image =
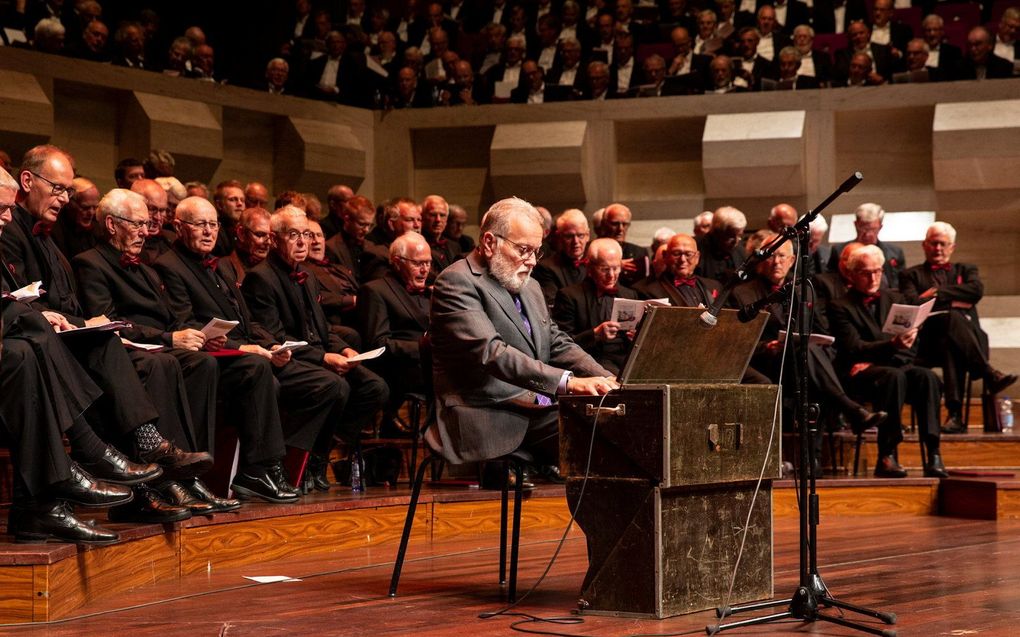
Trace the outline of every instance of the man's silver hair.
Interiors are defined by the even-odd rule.
[[[555,221],[555,227],[558,232],[561,228],[568,224],[583,226],[586,231],[590,231],[588,224],[588,220],[583,211],[579,209],[574,208],[566,210],[557,217]]]
[[[101,224],[105,224],[105,219],[109,216],[124,216],[124,213],[130,209],[137,208],[147,212],[147,204],[145,199],[142,195],[126,189],[116,188],[109,191],[100,201],[98,205],[97,218]]]
[[[543,226],[542,216],[531,203],[516,197],[511,197],[496,202],[488,210],[482,218],[480,230],[482,234],[488,232],[503,236],[509,234],[511,221],[515,216],[521,216],[531,219],[541,227]]]
[[[20,186],[13,176],[4,169],[0,167],[0,189],[12,190],[16,192],[20,190]]]
[[[818,215],[810,224],[810,228],[811,232],[816,232],[820,234],[824,234],[828,230],[829,226],[823,215]]]
[[[389,254],[391,258],[398,257],[407,257],[417,246],[423,246],[427,249],[429,248],[427,240],[420,234],[413,232],[409,232],[401,235],[392,241],[389,250]]]
[[[878,259],[879,265],[883,265],[886,260],[882,251],[878,246],[872,245],[865,245],[853,251],[848,258],[847,263],[847,268],[851,271],[855,271],[866,257],[870,257]]]
[[[616,253],[622,257],[622,249],[619,243],[611,238],[599,238],[589,243],[586,252],[587,258],[592,262],[598,261],[612,253]]]
[[[885,212],[883,208],[879,205],[874,203],[865,203],[858,206],[854,214],[857,221],[867,223],[875,221],[881,222],[883,220]]]
[[[926,239],[931,233],[945,234],[948,238],[950,242],[955,244],[957,232],[953,226],[946,222],[936,221],[926,230]]]
[[[270,222],[271,230],[275,233],[281,233],[289,220],[300,218],[307,218],[307,214],[298,207],[289,204],[280,208],[273,213],[270,218]]]
[[[43,18],[35,25],[34,32],[34,37],[37,39],[41,37],[45,37],[64,34],[66,30],[58,18]]]
[[[713,214],[712,221],[712,229],[726,230],[732,228],[744,230],[747,225],[746,215],[734,207],[728,206],[719,207]]]

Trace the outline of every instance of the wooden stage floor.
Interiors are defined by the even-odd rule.
[[[276,561],[265,567],[220,570],[211,575],[190,575],[170,584],[153,586],[79,609],[71,619],[47,625],[2,626],[0,635],[171,637],[178,635],[235,637],[289,635],[512,635],[512,617],[478,618],[478,614],[502,609],[497,582],[497,537],[481,536],[411,546],[398,599],[386,596],[394,550],[392,545],[305,560]],[[820,570],[835,597],[897,614],[900,636],[974,635],[993,636],[1020,635],[1020,522],[969,520],[930,516],[832,517],[820,526]],[[571,615],[587,562],[583,536],[574,529],[545,581],[515,610],[544,617]],[[590,616],[575,625],[527,624],[520,628],[572,635],[704,634],[704,626],[714,622],[714,613],[705,612],[659,621]],[[775,521],[776,593],[789,596],[797,582],[797,519],[781,518]],[[548,564],[562,531],[524,531],[519,582],[522,592],[530,588]],[[863,635],[827,622],[786,622],[724,633],[735,635]],[[257,585],[242,578],[246,575],[286,575],[303,581]]]

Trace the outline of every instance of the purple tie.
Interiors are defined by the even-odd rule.
[[[532,328],[529,320],[523,309],[522,303],[520,297],[514,294],[513,300],[516,309],[520,315],[529,336],[533,336]],[[536,394],[536,404],[543,406],[550,406],[552,402],[551,398],[543,394]]]

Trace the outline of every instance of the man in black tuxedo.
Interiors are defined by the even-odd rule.
[[[295,499],[274,477],[282,473],[279,465],[286,452],[284,445],[308,452],[329,421],[336,401],[342,390],[339,379],[320,367],[292,359],[291,351],[280,351],[281,343],[253,320],[231,270],[220,266],[220,259],[211,256],[217,230],[215,210],[207,200],[192,196],[179,203],[175,222],[181,240],[174,243],[173,251],[159,258],[154,266],[162,278],[171,307],[182,325],[200,328],[215,318],[239,322],[226,336],[225,348],[240,351],[245,355],[220,358],[220,382],[231,398],[231,413],[236,410],[240,443],[240,465],[232,486],[235,492],[273,502],[286,502]],[[309,470],[325,465],[325,458],[309,464]],[[281,406],[287,418],[280,419]],[[296,484],[302,476],[291,476]]]
[[[820,88],[820,84],[816,78],[798,74],[801,63],[801,54],[795,47],[789,46],[783,48],[776,57],[776,72],[777,77],[775,86],[777,90],[803,90]],[[769,85],[763,81],[763,88]]]
[[[893,74],[893,83],[906,83],[943,81],[945,79],[938,68],[926,65],[929,55],[929,47],[922,38],[914,38],[907,43],[905,54],[906,67],[902,72]]]
[[[674,50],[674,55],[667,70],[667,76],[676,77],[684,86],[687,93],[701,93],[710,81],[709,65],[713,57],[694,53],[692,47],[692,39],[689,32],[686,28],[678,26],[671,31],[670,36]]]
[[[586,266],[583,258],[590,235],[588,221],[583,212],[577,209],[569,209],[556,218],[555,250],[552,254],[540,259],[530,275],[541,287],[547,306],[552,307],[558,290],[582,281],[586,275]]]
[[[329,324],[317,300],[321,292],[318,283],[302,263],[307,259],[311,233],[305,213],[294,206],[286,206],[274,213],[271,219],[273,248],[265,261],[249,271],[242,288],[244,296],[254,318],[279,342],[290,340],[304,340],[310,344],[295,351],[292,358],[308,362],[336,373],[344,387],[337,404],[343,403],[343,412],[339,422],[333,421],[334,431],[326,429],[315,443],[313,451],[321,457],[327,457],[332,446],[334,432],[348,443],[355,443],[363,428],[374,423],[375,415],[388,399],[386,383],[377,375],[351,358],[359,353],[329,328]]]
[[[875,408],[886,412],[888,417],[878,433],[879,459],[874,470],[877,477],[905,477],[907,473],[896,460],[896,449],[902,438],[901,414],[904,403],[909,402],[917,418],[919,433],[927,451],[927,463],[923,472],[930,477],[948,477],[939,450],[940,437],[939,416],[940,391],[938,379],[932,371],[914,364],[917,350],[917,329],[892,336],[881,331],[893,303],[904,303],[907,299],[898,292],[882,287],[884,257],[880,248],[874,245],[866,245],[852,252],[848,259],[852,288],[845,298],[833,301],[828,307],[828,314],[838,353],[837,365],[842,375],[844,386],[857,398],[870,400]]]
[[[145,264],[150,265],[160,256],[171,249],[171,245],[176,239],[176,234],[172,231],[164,228],[164,223],[169,212],[167,193],[158,182],[150,179],[141,179],[132,184],[131,191],[138,193],[145,199],[149,215],[148,233],[140,257]]]
[[[618,97],[633,97],[643,80],[642,71],[638,66],[634,56],[634,44],[633,37],[628,33],[619,33],[614,36],[612,60],[610,64],[610,91],[614,92]],[[611,20],[611,16],[600,16],[600,20],[607,17]]]
[[[332,259],[326,254],[325,239],[319,223],[309,219],[309,228],[312,234],[309,247],[309,255],[304,264],[319,282],[321,289],[319,303],[331,325],[331,330],[336,330],[342,326],[351,323],[352,314],[356,305],[359,285],[357,276],[349,267]],[[347,332],[341,336],[350,342]],[[360,348],[360,337],[356,338]]]
[[[449,204],[444,198],[438,195],[427,195],[421,203],[421,211],[423,223],[422,234],[426,239],[430,248],[433,264],[431,273],[433,278],[462,255],[459,243],[449,241],[443,236],[449,216]]]
[[[761,4],[757,10],[756,19],[756,25],[760,38],[756,53],[770,62],[774,62],[780,50],[792,43],[789,32],[783,30],[781,25],[777,21],[775,7],[771,4]]]
[[[798,69],[798,75],[804,75],[816,79],[821,87],[828,86],[832,76],[832,59],[829,52],[817,51],[813,48],[815,31],[805,23],[794,27],[792,36],[794,45],[801,55],[801,63]]]
[[[779,338],[779,331],[801,333],[795,318],[791,323],[790,308],[791,293],[783,288],[794,263],[793,244],[787,241],[769,258],[759,263],[753,278],[736,286],[729,300],[734,309],[744,308],[772,296],[775,300],[765,307],[768,318],[751,362],[753,368],[767,375],[772,383],[783,384],[795,382],[794,365],[783,366],[783,357],[786,341]],[[831,348],[809,343],[807,374],[811,393],[829,413],[842,413],[851,424],[856,433],[882,424],[888,415],[880,411],[871,412],[847,395],[833,365],[835,355]],[[755,250],[776,240],[779,235],[763,229],[749,239],[747,249]],[[816,451],[820,452],[823,428],[819,428],[815,441]],[[818,332],[813,322],[808,328],[809,333]],[[795,352],[800,342],[794,340],[794,346],[788,351]],[[788,395],[793,395],[793,385],[787,385]]]
[[[368,99],[361,89],[363,72],[362,66],[356,59],[354,53],[347,51],[347,39],[340,31],[330,31],[326,39],[326,54],[308,63],[306,71],[306,80],[305,95],[312,98],[338,102],[354,106],[364,105]]]
[[[961,49],[945,40],[944,20],[940,15],[932,14],[925,17],[922,23],[922,30],[923,38],[928,47],[928,55],[925,65],[937,70],[940,81],[951,81],[957,79],[962,69],[963,55]]]
[[[967,37],[967,55],[962,64],[959,78],[964,80],[973,79],[1001,79],[1012,78],[1014,66],[1011,60],[1007,60],[994,54],[994,42],[990,33],[984,27],[978,26],[970,30]]]
[[[227,256],[232,252],[236,233],[236,227],[246,206],[246,198],[241,182],[234,180],[227,180],[216,185],[213,197],[213,202],[218,212],[218,221],[221,230],[217,237],[217,244],[213,252],[214,256],[221,257]]]
[[[860,205],[855,211],[855,227],[857,234],[855,241],[867,245],[875,245],[882,251],[884,258],[883,272],[886,286],[898,290],[900,273],[905,269],[905,259],[903,250],[898,246],[880,241],[878,237],[881,231],[885,212],[880,205],[873,203],[866,203]],[[840,256],[846,244],[834,246],[828,265],[829,271],[838,271],[838,264]]]
[[[354,275],[358,285],[383,275],[387,269],[387,250],[382,246],[376,244],[367,238],[375,223],[375,211],[370,201],[365,197],[359,195],[351,198],[343,204],[342,213],[343,223],[339,232],[326,241],[325,249],[328,259],[349,269]]]
[[[620,245],[613,238],[599,238],[590,243],[587,250],[587,276],[580,282],[559,290],[551,314],[552,319],[583,349],[605,368],[615,374],[619,374],[633,345],[633,333],[621,332],[619,323],[611,320],[614,298],[635,299],[640,297],[635,290],[620,284],[623,254]]]
[[[672,305],[683,307],[711,306],[717,297],[720,289],[717,281],[696,275],[695,271],[699,263],[700,255],[695,239],[689,235],[678,233],[671,237],[665,245],[665,250],[663,254],[664,270],[658,277],[637,283],[634,287],[644,299],[668,298]]]
[[[734,207],[724,206],[713,212],[710,232],[697,240],[697,244],[700,257],[695,270],[695,274],[724,283],[744,260],[745,254],[741,239],[747,224],[745,215]]]
[[[644,279],[650,275],[650,263],[647,248],[627,241],[627,234],[632,221],[632,213],[628,207],[620,203],[610,203],[604,210],[601,222],[600,236],[615,239],[622,249],[622,256],[620,280],[626,286],[633,287],[635,283]]]
[[[874,0],[872,9],[871,34],[871,42],[891,47],[894,57],[900,57],[905,50],[907,44],[914,36],[912,28],[896,19],[893,0]]]
[[[180,371],[176,361],[163,353],[126,352],[115,333],[106,332],[68,338],[68,347],[109,399],[100,401],[86,415],[92,427],[78,420],[68,432],[74,456],[92,474],[104,479],[117,479],[140,470],[119,451],[96,438],[93,427],[124,449],[132,448],[133,455],[147,465],[151,463],[162,465],[168,474],[188,479],[207,469],[212,459],[206,454],[188,454],[178,447],[188,444],[191,427],[188,410],[189,398],[179,383]],[[18,288],[39,280],[47,293],[33,304],[59,332],[108,322],[102,312],[87,314],[78,300],[73,271],[48,234],[58,212],[72,194],[73,158],[56,146],[37,146],[26,152],[19,175],[19,205],[14,209],[12,222],[0,238],[5,257],[4,268],[11,276],[11,287]],[[189,514],[164,503],[154,491],[138,488],[133,506],[144,508],[127,517],[140,521],[173,521]]]
[[[95,231],[95,215],[100,197],[99,189],[89,180],[78,177],[71,182],[75,189],[75,194],[61,210],[57,220],[52,227],[51,237],[65,258],[69,259],[79,253],[95,246],[97,242]]]
[[[419,344],[420,340],[429,327],[429,303],[431,291],[427,284],[434,262],[428,242],[418,233],[407,233],[394,240],[390,247],[391,269],[384,277],[367,282],[360,290],[357,312],[359,325],[367,348],[385,347],[385,352],[379,358],[369,362],[369,366],[384,378],[389,388],[389,400],[384,410],[384,437],[406,395],[411,392],[421,393],[424,389]]]
[[[248,208],[242,214],[236,229],[236,238],[233,251],[227,257],[222,257],[224,266],[230,270],[230,274],[238,283],[242,283],[247,271],[265,259],[268,255],[271,240],[270,233],[270,215],[264,208]]]
[[[846,48],[838,50],[835,55],[834,75],[837,82],[842,81],[841,86],[845,86],[847,78],[851,75],[850,70],[851,62],[854,54],[862,53],[871,58],[873,71],[887,82],[891,79],[891,74],[894,67],[895,59],[889,46],[871,42],[871,30],[864,21],[854,21],[848,26],[847,33],[849,44]]]
[[[758,49],[761,37],[757,29],[753,27],[745,27],[739,31],[738,40],[741,54],[733,62],[734,74],[738,85],[742,84],[747,90],[754,91],[760,90],[761,78],[772,77],[774,72],[772,62],[759,54]]]
[[[976,305],[983,296],[983,286],[976,265],[950,262],[955,248],[956,231],[949,223],[937,222],[929,227],[922,245],[926,259],[925,263],[905,270],[900,277],[900,289],[911,302],[922,303],[935,298],[934,311],[942,313],[928,317],[920,331],[920,358],[928,364],[942,367],[943,373],[944,401],[949,415],[941,430],[945,433],[965,433],[967,428],[963,423],[962,410],[963,385],[966,373],[982,378],[988,394],[996,394],[1017,381],[1017,375],[1004,373],[990,366],[988,336],[980,326]]]
[[[365,236],[366,240],[385,249],[387,253],[390,244],[397,237],[407,232],[422,232],[422,222],[421,211],[417,203],[412,199],[404,197],[394,197],[382,203],[377,212],[377,225]]]

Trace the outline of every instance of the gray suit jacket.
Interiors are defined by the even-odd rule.
[[[551,320],[539,284],[530,279],[521,291],[521,302],[533,330],[530,337],[510,293],[492,277],[476,252],[452,264],[437,277],[432,297],[430,329],[433,347],[433,374],[437,405],[437,422],[445,456],[450,462],[459,463],[499,457],[520,447],[532,419],[547,419],[556,406],[543,407],[536,404],[536,393],[554,396],[564,371],[570,371],[581,376],[612,375],[579,347]]]

